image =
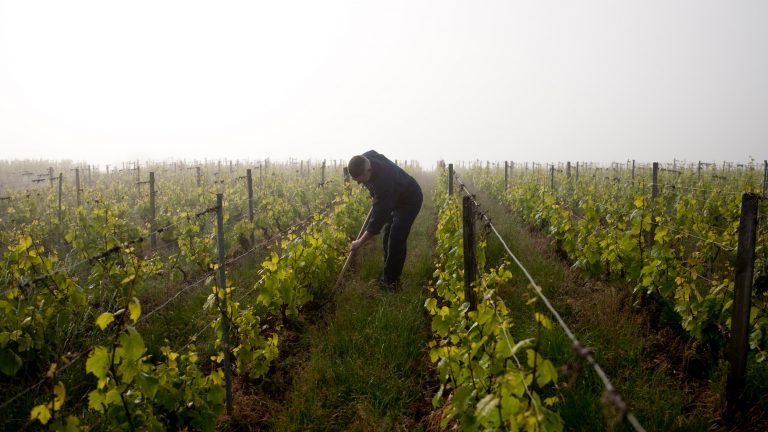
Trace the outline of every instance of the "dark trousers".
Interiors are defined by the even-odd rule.
[[[391,221],[383,226],[384,267],[383,276],[386,282],[394,282],[399,281],[404,265],[407,251],[407,239],[413,224],[421,208],[423,198],[420,190],[404,205],[399,206],[393,211]]]

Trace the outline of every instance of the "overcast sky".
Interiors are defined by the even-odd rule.
[[[417,159],[429,164],[438,158],[553,161],[696,160],[739,161],[768,158],[768,1],[647,1],[330,1],[67,1],[0,0],[0,159],[25,158],[85,159],[100,164],[130,159],[201,158],[346,158],[372,148],[394,159]]]

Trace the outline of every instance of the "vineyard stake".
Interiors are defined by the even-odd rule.
[[[762,194],[765,196],[768,189],[768,160],[764,160],[764,175],[762,189]]]
[[[578,181],[579,177],[579,166],[580,164],[577,160],[576,164],[575,175],[575,180]]]
[[[632,179],[634,182],[635,178],[635,160],[632,160]]]
[[[75,169],[76,190],[76,201],[77,207],[79,207],[81,202],[81,198],[80,177],[79,167]]]
[[[569,180],[571,177],[571,163],[569,160],[566,164],[566,176]]]
[[[58,241],[61,245],[63,227],[62,197],[63,179],[63,175],[61,172],[58,177],[58,212],[59,236]]]
[[[505,161],[505,167],[504,176],[505,174],[504,181],[504,186],[505,190],[508,189],[508,180],[509,174],[508,176],[509,165],[508,161]]]
[[[654,241],[656,226],[654,210],[655,210],[655,200],[658,194],[658,176],[659,166],[658,162],[653,162],[652,175],[652,183],[651,206],[651,222],[650,241],[653,246]]]
[[[53,187],[54,180],[53,171],[53,167],[49,167],[48,172],[49,172],[50,186],[51,187]]]
[[[550,190],[554,192],[554,174],[555,168],[553,163],[550,167]]]
[[[253,185],[252,172],[251,168],[246,170],[247,189],[249,208],[249,221],[253,224],[254,216],[253,193]]]
[[[154,172],[149,172],[150,206],[150,220],[151,228],[152,232],[150,238],[150,247],[154,250],[157,246],[156,219],[156,213],[155,200],[156,196],[155,183],[155,177]]]
[[[749,337],[751,298],[756,239],[757,218],[759,195],[752,193],[743,193],[742,202],[737,253],[735,267],[735,286],[731,332],[731,337],[728,349],[730,365],[726,386],[726,416],[733,418],[738,409],[740,400],[746,381],[746,367]]]
[[[226,284],[224,238],[223,207],[223,193],[217,193],[217,232],[218,271],[219,287],[222,291],[223,307],[217,293],[216,299],[222,316],[222,341],[224,352],[224,366],[226,393],[226,407],[228,415],[232,416],[232,392],[230,355],[228,333],[227,298]]]
[[[321,180],[320,185],[323,186],[325,185],[325,174],[326,162],[327,161],[323,160],[321,168]]]
[[[248,199],[249,213],[249,221],[251,224],[251,233],[250,238],[252,244],[255,241],[253,224],[254,218],[253,188],[252,170],[247,168],[246,173]]]
[[[345,184],[348,184],[350,179],[349,178],[349,171],[347,166],[343,167],[343,180]]]
[[[474,207],[471,196],[464,196],[462,202],[463,240],[464,270],[464,287],[465,299],[469,304],[469,311],[473,311],[477,309],[477,303],[475,294],[472,286],[475,282],[477,270],[475,243]]]
[[[201,184],[201,168],[202,167],[198,166],[196,168],[196,178],[197,186],[200,186]]]
[[[448,194],[450,197],[453,193],[453,186],[454,166],[451,162],[448,166]]]

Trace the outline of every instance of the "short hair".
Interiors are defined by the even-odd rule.
[[[356,155],[350,159],[348,166],[349,174],[354,178],[362,176],[370,167],[370,161],[365,157],[360,155]]]

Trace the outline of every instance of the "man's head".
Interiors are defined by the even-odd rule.
[[[349,173],[352,178],[359,183],[363,183],[369,181],[371,176],[372,171],[370,161],[365,157],[360,155],[356,155],[350,159],[348,166]]]

